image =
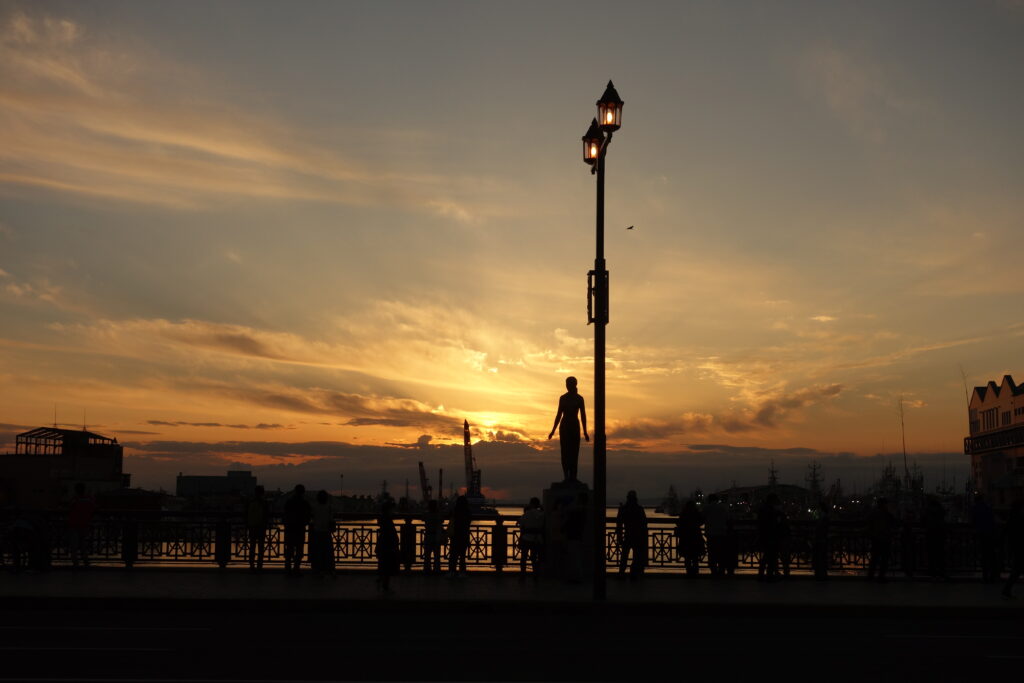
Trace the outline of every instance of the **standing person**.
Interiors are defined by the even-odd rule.
[[[407,515],[405,518],[400,530],[400,555],[402,567],[406,573],[410,572],[416,557],[416,529],[411,516]]]
[[[999,574],[996,559],[996,525],[994,513],[981,494],[976,494],[970,513],[971,523],[977,537],[982,567],[982,574],[984,583],[991,583],[999,579]]]
[[[392,516],[393,504],[389,501],[385,501],[381,507],[378,523],[378,537],[375,552],[378,563],[377,589],[385,593],[390,593],[390,579],[392,575],[396,574],[399,568],[399,537]]]
[[[317,576],[334,575],[333,533],[334,529],[334,510],[328,494],[324,489],[317,493],[316,500],[312,507],[311,514],[310,537],[310,561],[311,567]]]
[[[450,525],[450,532],[449,575],[453,577],[457,575],[457,570],[461,575],[466,575],[466,561],[470,540],[471,513],[466,495],[460,495],[456,500],[452,513]]]
[[[704,541],[701,530],[702,519],[695,502],[691,499],[686,501],[680,512],[674,534],[677,538],[677,552],[683,558],[687,578],[696,578],[699,574],[699,563],[704,553]]]
[[[284,528],[284,551],[286,575],[300,577],[300,569],[306,538],[306,530],[311,518],[311,507],[305,497],[305,489],[302,484],[298,484],[289,498],[285,501],[283,518]]]
[[[520,532],[520,566],[521,572],[525,573],[528,561],[536,578],[541,550],[544,540],[543,536],[545,521],[545,516],[539,498],[533,496],[518,521]]]
[[[778,545],[779,561],[781,565],[782,573],[783,578],[789,578],[791,565],[792,541],[792,532],[789,518],[784,507],[780,504],[777,509],[778,515]]]
[[[722,577],[725,573],[725,544],[729,518],[728,504],[721,500],[717,494],[710,494],[704,513],[705,532],[707,537],[707,550],[709,569],[713,577]]]
[[[874,580],[877,574],[877,580],[884,583],[891,553],[892,532],[897,522],[887,507],[887,499],[881,497],[877,499],[875,508],[869,516],[867,522],[867,529],[871,544],[869,564],[867,577],[869,581]]]
[[[735,527],[735,520],[729,517],[726,524],[726,532],[723,544],[724,566],[726,576],[730,577],[734,576],[739,563],[739,541],[738,534]]]
[[[757,520],[758,539],[760,544],[761,554],[758,571],[758,580],[774,581],[778,576],[779,570],[778,566],[780,537],[780,526],[779,499],[777,495],[773,493],[767,496],[758,509]]]
[[[947,529],[946,518],[946,512],[941,503],[935,496],[929,496],[924,518],[929,577],[937,580],[946,578],[946,571],[945,562]]]
[[[627,501],[619,507],[616,523],[616,533],[620,548],[619,573],[624,575],[630,553],[632,554],[632,562],[630,566],[630,578],[640,578],[646,566],[648,525],[646,514],[639,502],[636,490],[630,490],[627,494]]]
[[[1002,595],[1007,598],[1013,598],[1013,587],[1024,571],[1024,501],[1018,499],[1013,502],[1006,527],[1007,547],[1011,557],[1011,569],[1009,575],[1002,591]]]
[[[825,500],[820,500],[818,508],[818,512],[814,527],[814,536],[812,550],[812,563],[815,580],[824,580],[828,578],[828,569],[830,553],[829,546],[831,504]]]
[[[423,555],[424,564],[423,569],[424,573],[440,572],[440,549],[442,544],[443,524],[438,508],[438,500],[429,500],[428,508],[424,518]]]
[[[902,569],[906,577],[910,578],[914,576],[917,566],[917,562],[915,524],[915,518],[914,511],[908,508],[904,512],[902,518],[900,534],[900,552]]]
[[[582,421],[582,434],[589,443],[589,435],[587,430],[585,406],[583,397],[578,393],[577,378],[570,376],[565,381],[567,391],[559,399],[557,411],[552,429],[548,437],[549,441],[553,437],[555,430],[559,428],[561,459],[564,481],[571,482],[577,481],[577,477],[580,441],[580,427]]]
[[[265,545],[270,516],[270,507],[265,497],[265,488],[261,485],[256,485],[253,498],[247,502],[245,514],[246,518],[247,537],[249,548],[249,567],[251,571],[262,571],[265,551]]]
[[[88,536],[97,505],[94,499],[87,495],[84,483],[79,482],[74,485],[74,496],[70,504],[67,520],[69,539],[69,552],[71,556],[73,568],[78,569],[80,562],[83,567],[89,567]]]

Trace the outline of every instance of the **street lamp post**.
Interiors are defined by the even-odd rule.
[[[592,167],[591,172],[596,175],[596,249],[594,269],[588,273],[588,323],[595,324],[594,411],[594,482],[593,518],[594,532],[594,561],[593,590],[594,600],[604,600],[606,596],[605,540],[607,445],[605,430],[605,357],[609,304],[609,276],[604,256],[604,194],[606,153],[614,132],[620,127],[623,102],[610,80],[605,91],[597,102],[598,114],[583,137],[584,149],[584,161]]]

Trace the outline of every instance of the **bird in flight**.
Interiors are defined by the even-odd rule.
[[[626,230],[633,230],[635,226],[633,225],[631,225],[627,227]]]

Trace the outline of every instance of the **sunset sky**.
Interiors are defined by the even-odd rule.
[[[458,479],[462,420],[469,419],[490,494],[521,499],[560,477],[557,453],[546,439],[565,376],[573,373],[592,408],[593,330],[586,325],[586,272],[593,266],[594,179],[581,160],[581,140],[609,77],[625,101],[623,125],[609,151],[606,208],[611,289],[608,385],[610,501],[631,486],[660,495],[671,481],[684,489],[764,481],[770,459],[785,463],[781,480],[802,483],[807,461],[822,459],[826,480],[863,463],[867,483],[881,460],[901,448],[897,401],[905,399],[907,450],[923,462],[964,469],[965,387],[1024,372],[1020,261],[1024,209],[1024,2],[668,2],[660,3],[334,2],[0,2],[0,449],[27,427],[61,421],[119,437],[136,485],[172,487],[175,473],[218,473],[244,462],[272,486],[310,485],[365,493],[415,477],[417,460]],[[581,469],[589,480],[591,452],[585,447]]]

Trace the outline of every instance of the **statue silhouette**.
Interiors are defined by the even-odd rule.
[[[559,434],[561,453],[561,462],[565,481],[577,481],[577,475],[580,441],[580,427],[582,421],[582,433],[589,443],[589,435],[587,431],[585,406],[583,397],[578,393],[576,377],[569,376],[565,381],[567,392],[560,397],[556,415],[552,429],[548,437],[549,441],[553,437],[555,430],[559,429]]]

